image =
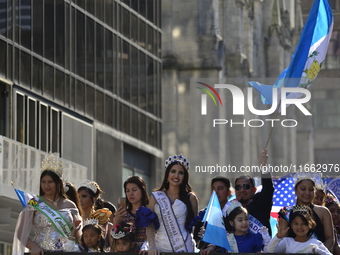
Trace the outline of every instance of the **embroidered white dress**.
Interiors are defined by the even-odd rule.
[[[183,238],[187,248],[187,252],[194,252],[194,248],[195,244],[193,240],[192,236],[185,228],[185,224],[187,213],[187,208],[185,204],[180,200],[176,199],[172,205],[172,209],[177,221],[181,233],[178,233],[178,236],[174,237],[178,240],[181,240],[178,238]],[[163,221],[162,215],[160,211],[160,207],[157,203],[155,206],[155,212],[157,215],[160,223],[160,227],[157,231],[155,237],[155,241],[157,250],[161,252],[173,252],[173,250],[170,242],[168,236],[169,235],[166,230]]]
[[[35,229],[35,235],[33,241],[41,248],[45,251],[63,251],[63,245],[67,242],[67,238],[66,238],[59,233],[48,218],[42,213],[36,210],[34,218],[33,223]],[[73,218],[72,213],[77,214],[78,210],[71,208],[73,209],[63,209],[59,211],[59,212],[72,227],[73,225]]]

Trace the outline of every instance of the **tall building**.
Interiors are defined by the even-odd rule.
[[[155,0],[107,0],[103,1],[63,0],[30,0],[26,1],[0,1],[0,136],[1,213],[0,254],[10,254],[13,233],[18,213],[22,209],[9,182],[13,181],[16,188],[38,194],[41,159],[49,152],[57,153],[64,161],[65,171],[64,180],[72,182],[76,186],[85,178],[97,181],[104,191],[104,198],[116,204],[116,197],[123,195],[123,181],[130,175],[141,175],[150,187],[155,185],[163,156],[161,149],[161,75],[162,71],[161,50],[161,0]]]

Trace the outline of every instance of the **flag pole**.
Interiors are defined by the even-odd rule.
[[[273,124],[272,126],[269,133],[266,143],[264,148],[268,148],[268,146],[272,133],[274,126]],[[275,111],[275,115],[274,118],[275,120],[278,114],[278,110],[280,105],[281,99],[280,100],[277,107]]]

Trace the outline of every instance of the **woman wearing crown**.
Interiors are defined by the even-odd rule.
[[[150,247],[148,251],[153,253],[155,250],[161,252],[194,252],[194,242],[191,233],[186,228],[197,214],[198,210],[198,200],[196,196],[192,191],[191,187],[189,184],[189,174],[188,170],[189,166],[189,162],[181,154],[169,157],[165,164],[166,170],[162,185],[152,193],[148,207],[153,212],[157,215],[160,224],[159,227],[154,222],[156,233],[150,229],[151,225],[147,228],[147,237]],[[142,207],[137,213],[136,218],[140,217],[139,212],[143,213]],[[146,212],[144,213],[152,218],[152,214]],[[136,225],[140,224],[136,220]]]
[[[48,154],[50,155],[42,161],[42,172],[40,178],[40,188],[39,195],[31,199],[19,216],[14,236],[13,249],[12,255],[19,255],[23,254],[26,246],[33,255],[43,254],[44,251],[53,252],[59,252],[64,251],[64,246],[72,232],[72,228],[80,222],[81,218],[75,204],[66,198],[65,192],[63,186],[63,182],[61,178],[63,169],[62,161],[52,154]],[[32,224],[35,228],[35,235],[32,240],[29,236]],[[80,233],[76,230],[74,239],[80,240]]]
[[[312,203],[315,196],[316,184],[316,180],[321,179],[321,177],[314,174],[306,173],[296,173],[294,179],[295,183],[296,205],[307,206],[311,208],[313,218],[316,224],[314,231],[314,237],[321,241],[331,252],[333,247],[334,241],[332,219],[331,215],[329,211],[326,207],[316,205]],[[285,213],[290,211],[291,207],[281,209],[280,213],[279,226],[283,227],[288,227],[289,218],[285,217]]]

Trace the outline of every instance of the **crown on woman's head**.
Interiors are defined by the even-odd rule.
[[[60,177],[62,177],[63,169],[63,161],[54,154],[50,152],[43,160],[42,163],[42,172],[46,170],[50,170],[57,174]]]
[[[132,226],[129,224],[127,224],[124,226],[120,224],[116,224],[114,228],[111,231],[111,235],[113,239],[119,239],[123,237],[132,232]]]
[[[227,203],[227,208],[226,212],[228,216],[234,209],[238,207],[242,207],[242,204],[238,201],[235,199]]]
[[[86,179],[84,180],[80,183],[79,188],[81,187],[85,187],[93,191],[95,195],[97,192],[97,188],[96,183],[87,179]]]
[[[318,173],[303,172],[299,172],[295,174],[293,178],[294,180],[294,186],[301,181],[305,180],[309,180],[314,182],[316,187],[318,187],[324,189],[325,189],[326,186],[322,180],[322,174]]]
[[[189,168],[190,162],[186,159],[188,158],[183,157],[183,155],[182,154],[176,155],[176,154],[173,156],[169,156],[167,160],[165,162],[165,168],[166,168],[171,164],[175,162],[179,162],[185,166],[186,166],[188,170]]]
[[[83,227],[84,227],[88,225],[97,225],[98,223],[98,219],[86,219],[83,223]]]

